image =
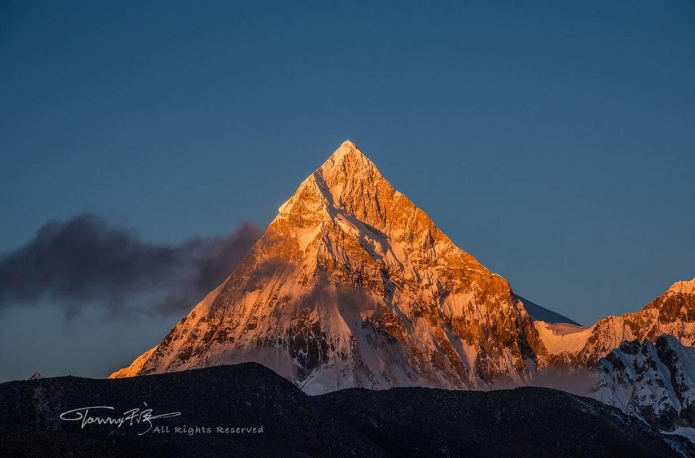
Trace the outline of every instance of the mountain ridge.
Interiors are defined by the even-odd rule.
[[[695,453],[695,446],[682,438],[662,435],[641,421],[596,401],[555,390],[531,387],[483,392],[411,388],[387,390],[348,389],[318,396],[309,396],[271,370],[255,362],[172,373],[112,380],[60,377],[0,384],[0,455],[7,458],[60,457],[179,457],[201,456],[340,457],[358,456],[395,457],[458,456],[475,457],[503,456],[511,453],[519,457],[553,456],[680,457]],[[153,420],[153,426],[167,429],[138,436],[148,425],[139,423],[122,425],[91,424],[81,427],[80,422],[60,420],[61,413],[84,406],[113,406],[112,416],[137,407],[143,408],[145,402],[154,415],[180,411],[180,416]],[[262,427],[262,434],[219,434],[218,428]]]
[[[626,341],[637,340],[641,342],[647,340],[654,342],[663,334],[672,335],[684,345],[692,347],[695,342],[695,278],[689,281],[677,281],[664,293],[636,312],[602,318],[590,327],[586,327],[580,330],[582,338],[576,340],[576,346],[567,351],[555,351],[551,344],[544,342],[549,351],[549,360],[553,363],[570,364],[578,366],[594,367],[601,359]]]

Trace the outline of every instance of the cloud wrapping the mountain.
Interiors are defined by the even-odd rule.
[[[133,231],[117,227],[94,215],[84,214],[64,222],[51,221],[41,227],[32,240],[10,253],[0,256],[0,310],[27,304],[45,303],[63,308],[67,318],[71,317],[87,307],[100,307],[111,313],[123,314],[158,313],[166,314],[187,312],[206,294],[220,284],[233,271],[260,236],[262,231],[253,224],[245,223],[232,235],[220,237],[192,238],[178,245],[143,242]]]

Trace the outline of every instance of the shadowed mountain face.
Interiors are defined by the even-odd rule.
[[[560,314],[545,308],[527,299],[517,295],[517,298],[522,301],[524,307],[534,321],[542,321],[551,324],[561,323],[570,324],[576,326],[581,326],[580,324]]]
[[[383,391],[350,389],[311,398],[270,370],[253,363],[115,380],[96,380],[66,377],[0,384],[0,457],[182,456],[217,456],[324,457],[363,456],[386,457],[464,456],[469,457],[512,456],[524,457],[553,456],[677,457],[695,453],[695,449],[685,439],[661,435],[638,420],[593,400],[543,388],[526,388],[487,392],[454,391],[418,388],[399,388]],[[146,422],[121,425],[87,424],[82,428],[79,421],[60,420],[62,412],[88,406],[112,406],[114,411],[93,409],[89,415],[117,417],[131,408],[153,408],[152,415],[180,412],[180,416],[151,420],[155,429],[143,435],[137,434],[148,429]],[[256,432],[220,432],[216,428],[257,428]]]
[[[662,335],[652,343],[649,339],[641,343],[637,340],[624,343],[600,361],[595,371],[598,379],[598,387],[592,397],[641,418],[663,430],[671,431],[679,427],[695,427],[695,349],[683,345],[672,335]]]

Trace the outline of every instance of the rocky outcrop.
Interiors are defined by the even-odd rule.
[[[651,342],[650,340],[625,342],[600,360],[595,370],[598,378],[598,384],[591,396],[605,403],[619,408],[624,412],[643,418],[648,423],[661,429],[670,431],[680,427],[695,427],[695,349],[682,345],[674,336],[663,335]]]

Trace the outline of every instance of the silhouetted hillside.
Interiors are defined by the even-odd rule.
[[[693,453],[692,446],[684,439],[662,436],[638,421],[598,402],[549,389],[533,388],[486,392],[454,391],[417,388],[400,388],[384,391],[349,389],[311,398],[270,370],[254,362],[160,375],[111,380],[99,380],[63,377],[0,384],[0,457],[74,457],[255,456],[299,457],[460,456],[482,457],[495,456],[598,456],[627,457],[680,456],[667,442]],[[133,408],[152,409],[151,415],[180,412],[180,416],[152,420],[153,427],[168,427],[168,433],[152,430],[140,436],[149,426],[144,422],[121,426],[88,424],[82,428],[80,422],[60,420],[62,412],[88,406],[112,406],[115,410],[91,409],[89,416],[116,417]],[[262,428],[262,432],[216,432],[218,428]],[[175,427],[185,431],[195,427],[193,434],[176,432]]]

